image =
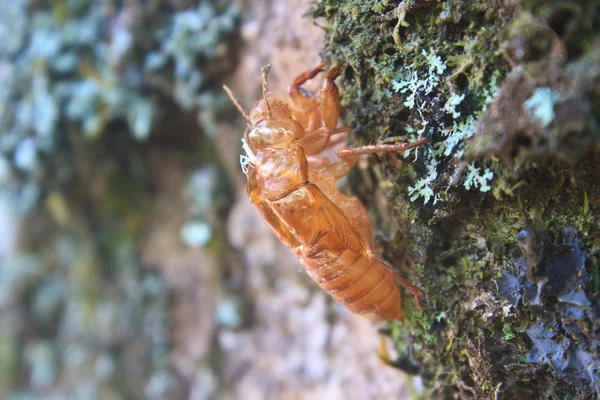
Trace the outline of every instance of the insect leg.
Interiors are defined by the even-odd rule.
[[[311,132],[307,133],[304,137],[300,138],[297,142],[303,149],[306,155],[314,155],[319,153],[326,149],[336,146],[347,141],[347,136],[346,132],[352,128],[350,127],[344,127],[331,131],[323,127]]]
[[[325,67],[331,62],[325,61],[315,67],[311,70],[305,72],[298,76],[294,81],[288,88],[288,93],[299,89],[299,87],[307,81],[313,78],[321,72],[323,72]]]
[[[318,171],[330,165],[331,163],[328,157],[323,155],[312,155],[307,157],[308,162],[310,169]]]
[[[344,157],[340,157],[341,161],[328,165],[324,165],[311,175],[314,176],[315,182],[346,216],[354,229],[358,232],[362,239],[366,249],[369,254],[375,254],[374,250],[373,235],[373,224],[366,210],[360,201],[356,198],[342,194],[337,188],[335,181],[347,175],[357,162],[359,156],[351,155]]]
[[[348,139],[348,135],[347,132],[354,128],[351,126],[344,127],[338,128],[336,130],[328,132],[330,135],[328,144],[321,150],[325,150],[334,147],[343,143],[347,143]]]
[[[303,89],[300,86],[310,79],[314,78],[318,74],[323,71],[330,62],[325,62],[320,64],[311,70],[299,75],[287,89],[288,97],[288,103],[292,113],[292,117],[297,121],[305,128],[312,127],[316,129],[320,128],[322,124],[321,117],[318,110],[320,104],[319,99],[315,97],[313,93]]]
[[[330,136],[329,131],[325,128],[320,128],[308,134],[301,138],[297,141],[298,145],[302,148],[305,154],[309,156],[321,152],[323,148],[327,146]]]
[[[371,145],[356,147],[349,147],[341,149],[338,153],[340,158],[348,156],[364,154],[370,154],[374,153],[379,154],[390,152],[400,152],[420,146],[427,143],[427,139],[421,139],[411,143],[389,144],[383,144]]]
[[[409,281],[392,267],[376,258],[375,253],[370,257],[373,263],[374,262],[378,264],[398,283],[406,289],[415,296],[416,305],[418,309],[421,309],[422,307],[420,299],[423,294],[421,290],[409,283]]]
[[[336,181],[347,175],[350,171],[356,164],[358,160],[358,155],[348,155],[344,156],[340,156],[340,161],[331,164],[324,169],[319,172],[323,176],[329,177]]]
[[[340,103],[339,96],[339,92],[334,82],[335,78],[340,74],[342,66],[338,64],[337,66],[329,70],[323,82],[320,92],[320,105],[319,107],[322,119],[326,127],[332,131],[336,129],[339,118],[339,108]]]
[[[426,143],[428,139],[421,139],[411,143],[391,144],[384,144],[355,147],[346,147],[339,150],[338,155],[341,161],[332,164],[320,171],[320,175],[332,177],[335,181],[347,175],[351,169],[355,166],[359,155],[364,154],[394,152],[399,152],[418,147]]]

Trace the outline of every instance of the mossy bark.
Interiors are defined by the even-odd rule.
[[[406,296],[405,307],[406,323],[391,323],[387,330],[396,343],[399,356],[396,365],[423,378],[430,396],[445,398],[589,398],[600,392],[600,364],[598,337],[600,330],[600,171],[600,15],[597,1],[461,1],[323,1],[313,7],[312,14],[326,31],[325,57],[346,65],[340,83],[347,122],[355,127],[356,144],[391,138],[404,140],[428,137],[427,147],[407,156],[407,162],[391,174],[390,208],[395,232],[383,246],[384,255],[391,263],[407,255],[416,261],[413,270],[404,272],[427,294],[422,311]],[[372,188],[361,179],[351,179],[353,190],[369,204]],[[381,163],[372,163],[370,177],[382,176]]]

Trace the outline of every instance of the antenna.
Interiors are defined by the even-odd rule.
[[[226,92],[233,103],[246,120],[250,121],[251,120],[250,115],[247,111],[245,111],[234,96],[231,90],[225,85],[223,85],[223,88]]]
[[[265,101],[266,106],[269,119],[270,118],[272,118],[272,112],[271,107],[267,99],[267,89],[268,75],[272,66],[269,63],[268,65],[261,67],[262,78],[262,82],[263,98]]]

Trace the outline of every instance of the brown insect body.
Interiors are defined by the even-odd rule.
[[[422,145],[425,140],[407,144],[368,146],[361,148],[344,148],[338,152],[341,161],[333,163],[319,153],[333,143],[332,135],[349,130],[345,128],[337,129],[339,114],[339,94],[333,80],[339,75],[340,67],[335,67],[328,71],[319,94],[316,96],[301,89],[299,85],[319,74],[328,63],[324,63],[299,76],[288,89],[289,106],[266,91],[268,68],[263,69],[263,99],[257,103],[249,114],[242,109],[226,87],[235,104],[249,121],[244,147],[248,154],[242,157],[242,165],[248,177],[248,194],[253,205],[281,242],[293,250],[311,277],[327,292],[350,310],[373,320],[402,320],[401,296],[395,280],[417,297],[417,304],[422,293],[391,267],[376,258],[373,240],[373,224],[364,207],[357,198],[343,195],[334,183],[347,174],[356,163],[359,153],[400,151]]]

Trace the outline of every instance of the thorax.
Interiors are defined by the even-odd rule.
[[[269,148],[261,150],[256,156],[255,163],[255,169],[257,185],[262,198],[273,202],[285,196],[294,190],[305,185],[308,180],[308,171],[307,160],[301,147],[297,146],[283,149]]]

